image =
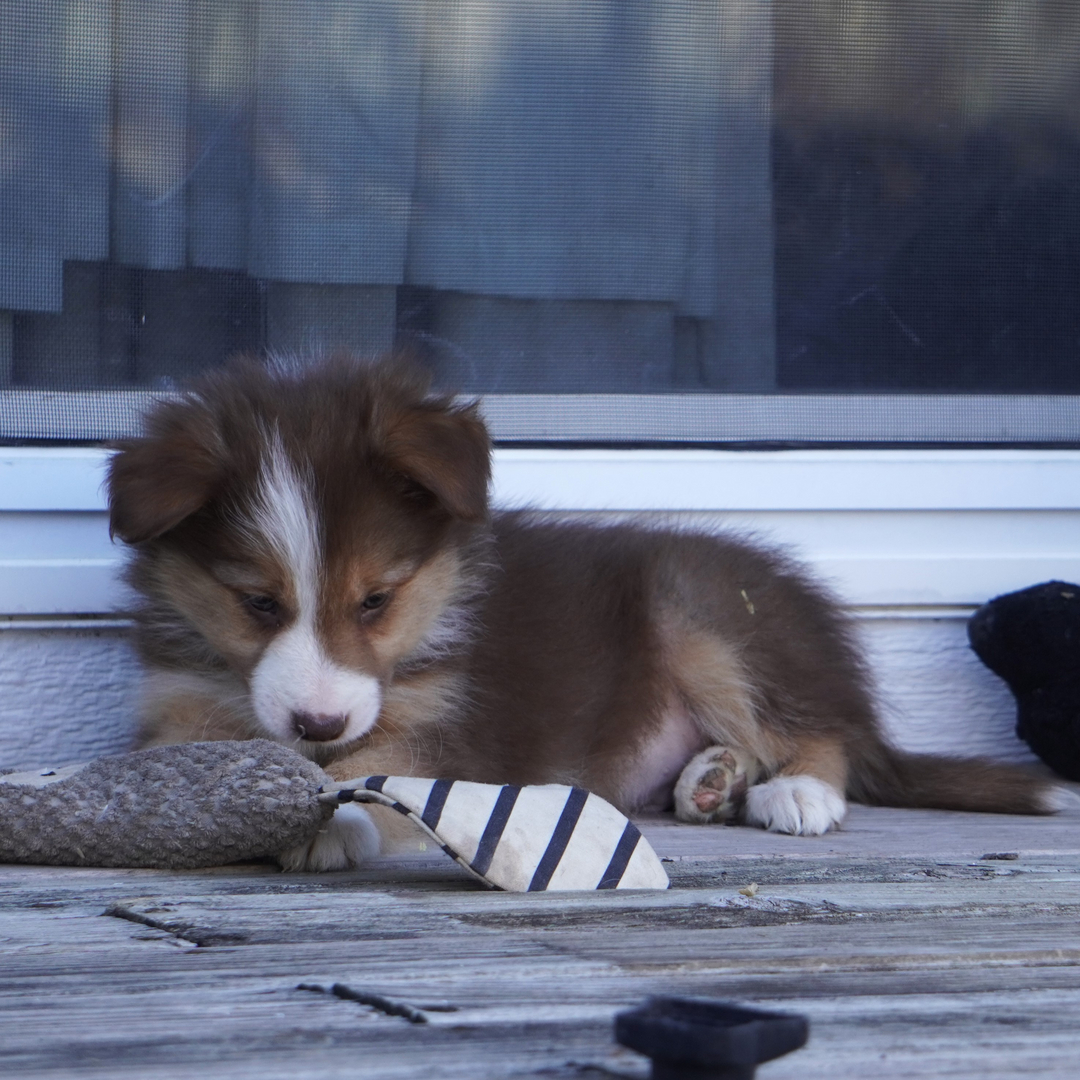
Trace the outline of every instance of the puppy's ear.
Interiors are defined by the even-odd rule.
[[[145,438],[126,440],[116,444],[117,452],[110,461],[107,480],[110,515],[110,534],[131,545],[154,539],[175,527],[210,501],[223,473],[215,451],[216,433],[211,430],[200,431],[201,425],[187,426],[166,415],[169,410],[163,410],[156,418],[156,432]]]
[[[403,410],[390,425],[385,439],[384,452],[392,469],[404,475],[432,494],[445,510],[455,517],[470,522],[482,521],[487,512],[491,446],[487,429],[477,414],[477,405],[456,409],[435,403],[427,403]]]

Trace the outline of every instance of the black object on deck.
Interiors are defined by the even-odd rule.
[[[615,1018],[615,1038],[620,1044],[652,1058],[652,1080],[752,1080],[757,1065],[796,1050],[806,1043],[809,1031],[808,1019],[800,1015],[765,1011],[705,998],[651,997],[643,1007],[617,1014]]]

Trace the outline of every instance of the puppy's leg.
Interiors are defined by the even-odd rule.
[[[282,853],[278,859],[284,869],[292,871],[333,871],[357,867],[382,853],[418,848],[426,839],[408,819],[388,807],[372,805],[343,804],[336,809],[334,815],[313,840]],[[416,773],[416,761],[408,749],[389,741],[379,746],[373,746],[327,765],[325,770],[336,780],[342,781],[368,775],[408,775]]]
[[[847,758],[843,745],[836,738],[803,739],[797,750],[797,756],[782,767],[776,776],[749,789],[746,796],[746,822],[772,831],[803,835],[820,835],[839,825],[846,814],[845,793],[848,767]]]
[[[284,870],[321,872],[348,869],[362,865],[379,854],[382,845],[379,830],[366,808],[353,804],[343,804],[335,809],[334,814],[312,841],[286,850],[276,857]]]
[[[748,790],[787,757],[785,740],[760,720],[755,691],[738,650],[719,635],[696,628],[669,624],[665,634],[667,640],[666,659],[681,699],[687,703],[699,729],[711,745],[694,756],[684,768],[673,791],[676,819],[699,824],[727,821],[741,813]]]
[[[757,782],[762,770],[759,761],[749,753],[732,747],[712,746],[694,756],[683,770],[675,786],[674,793],[675,816],[678,820],[695,824],[718,823],[726,821],[741,813],[749,787]]]

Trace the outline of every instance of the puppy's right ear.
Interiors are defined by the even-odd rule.
[[[160,537],[209,502],[223,477],[219,457],[213,452],[217,433],[165,422],[156,424],[158,431],[148,437],[126,440],[116,444],[117,452],[110,461],[107,480],[110,515],[110,534],[129,544],[137,544]]]

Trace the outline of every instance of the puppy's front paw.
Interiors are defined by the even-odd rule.
[[[334,814],[311,842],[286,850],[277,857],[285,871],[304,871],[319,872],[348,869],[359,866],[380,852],[380,838],[378,829],[365,809],[354,804],[342,804],[336,808]]]
[[[802,775],[776,777],[749,790],[746,797],[746,822],[772,831],[802,835],[820,835],[840,824],[846,813],[846,801],[833,786],[815,777]]]
[[[678,820],[694,824],[716,823],[728,820],[741,811],[748,788],[756,781],[761,769],[756,758],[740,750],[715,745],[699,753],[686,765],[675,786],[674,793],[675,815]]]

